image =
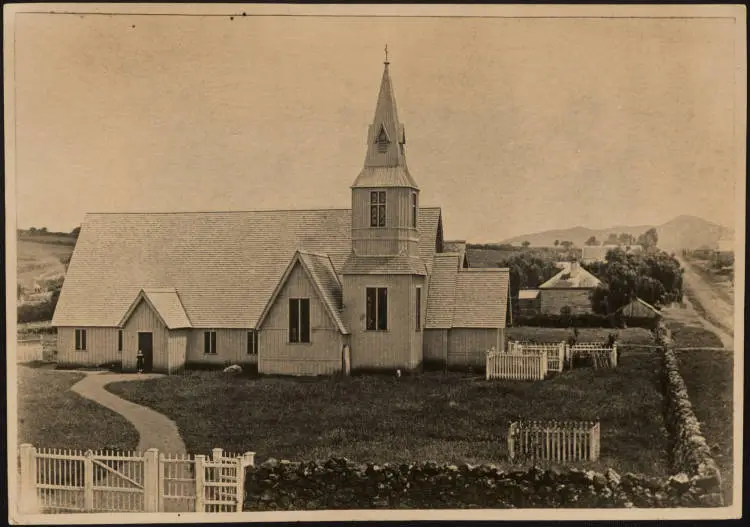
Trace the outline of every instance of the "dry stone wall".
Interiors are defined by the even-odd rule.
[[[261,465],[248,469],[244,508],[248,511],[350,509],[393,509],[548,508],[710,507],[718,505],[715,494],[701,486],[701,480],[679,476],[663,479],[631,474],[620,475],[610,469],[605,473],[572,469],[562,471],[533,468],[524,471],[504,472],[491,465],[440,465],[431,462],[395,465],[356,464],[344,459],[331,458],[327,461],[299,463],[270,459]]]

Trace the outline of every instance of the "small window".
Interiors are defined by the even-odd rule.
[[[387,288],[366,288],[366,329],[369,331],[387,331],[388,308],[387,301]]]
[[[417,193],[413,192],[411,196],[412,197],[411,210],[412,214],[411,215],[411,225],[413,228],[417,228],[418,209],[417,198]]]
[[[87,347],[86,330],[84,329],[75,329],[75,347],[76,351],[86,351]]]
[[[217,353],[216,342],[216,331],[204,331],[204,353],[213,355]]]
[[[416,330],[420,332],[422,328],[421,319],[421,296],[422,288],[418,286],[416,289]]]
[[[258,355],[258,331],[250,330],[247,335],[247,355]]]
[[[386,227],[386,191],[371,191],[370,196],[371,227]]]
[[[301,299],[289,299],[289,343],[310,343],[310,312],[309,299],[303,298]]]
[[[123,349],[123,330],[119,330],[118,333],[118,350],[120,353]]]

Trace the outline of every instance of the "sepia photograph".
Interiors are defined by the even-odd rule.
[[[416,520],[710,519],[741,518],[746,164],[746,12],[744,6],[344,5],[51,3],[4,5],[8,521],[12,524]]]

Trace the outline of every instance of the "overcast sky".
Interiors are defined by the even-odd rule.
[[[406,127],[408,164],[422,191],[422,204],[442,206],[447,237],[482,242],[548,229],[582,225],[598,229],[623,224],[658,224],[686,212],[728,225],[734,225],[734,100],[735,32],[732,19],[497,19],[246,17],[97,16],[21,14],[16,19],[17,182],[19,227],[40,226],[67,231],[81,222],[86,211],[233,210],[350,207],[350,186],[362,167],[383,66],[383,47],[387,42],[399,115]]]

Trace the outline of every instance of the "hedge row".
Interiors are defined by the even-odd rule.
[[[641,327],[649,329],[654,329],[657,323],[655,319],[643,318],[627,318],[621,319],[593,313],[587,314],[565,315],[542,314],[528,315],[513,315],[513,325],[518,326],[544,327],[561,328],[577,327],[581,328],[596,327],[618,328],[627,327]]]
[[[504,472],[491,465],[440,465],[434,462],[394,465],[355,464],[345,459],[333,458],[327,461],[299,463],[270,459],[258,467],[249,467],[246,477],[244,511],[292,510],[371,509],[550,508],[709,507],[720,505],[714,492],[704,488],[702,480],[682,474],[663,479],[631,474],[620,475],[610,469],[603,473],[571,469],[564,471],[534,468],[524,471]]]

